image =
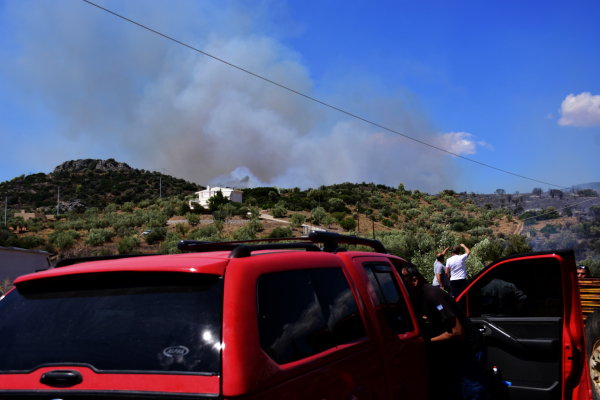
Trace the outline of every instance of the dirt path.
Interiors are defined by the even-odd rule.
[[[522,221],[518,221],[517,224],[517,226],[514,234],[519,235],[522,233],[524,226],[524,222]]]

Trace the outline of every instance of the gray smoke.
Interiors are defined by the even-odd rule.
[[[178,176],[195,182],[247,187],[262,185],[303,188],[335,183],[371,181],[395,186],[401,181],[408,187],[432,192],[453,187],[454,178],[460,173],[449,156],[329,109],[155,35],[80,1],[65,0],[50,2],[14,2],[6,4],[6,17],[12,22],[19,57],[4,57],[3,73],[14,76],[16,101],[36,103],[54,116],[56,125],[47,132],[48,143],[58,138],[61,149],[44,148],[48,170],[66,159],[113,157],[134,167],[158,170],[165,168]],[[268,2],[249,8],[242,3],[134,1],[125,3],[104,0],[100,4],[221,58],[301,92],[333,103],[337,106],[424,141],[436,143],[441,140],[408,92],[383,93],[368,76],[341,78],[317,91],[300,55],[282,45],[275,22],[279,17]]]

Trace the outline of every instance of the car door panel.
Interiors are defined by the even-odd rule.
[[[585,350],[581,330],[582,324],[575,270],[574,258],[571,251],[528,254],[510,257],[493,262],[475,277],[457,299],[462,306],[467,309],[468,315],[483,334],[488,351],[488,369],[491,379],[491,387],[495,399],[542,399],[583,398],[578,396],[586,391],[586,381],[578,354]],[[494,366],[498,372],[493,374]]]
[[[379,333],[383,342],[385,362],[389,364],[392,399],[428,399],[428,378],[421,373],[426,370],[426,363],[424,343],[414,316],[411,312],[408,301],[408,296],[403,285],[396,274],[389,258],[375,257],[355,257],[351,260],[357,267],[355,271],[361,275],[359,279],[364,283],[366,291],[365,296],[371,304],[376,318],[381,329]]]

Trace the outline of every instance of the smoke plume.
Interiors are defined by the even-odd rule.
[[[242,186],[315,187],[322,184],[370,181],[396,186],[401,181],[408,187],[431,191],[452,187],[454,178],[459,174],[452,157],[329,109],[207,57],[115,17],[83,2],[65,0],[50,2],[15,2],[7,4],[5,18],[10,19],[19,56],[5,57],[4,73],[13,75],[18,101],[34,103],[53,116],[54,125],[48,132],[47,154],[53,153],[51,139],[61,138],[60,156],[71,159],[112,157],[135,167],[158,170],[165,168],[178,176],[195,182]],[[324,100],[420,140],[436,143],[449,137],[440,137],[406,92],[401,89],[380,91],[368,76],[344,78],[315,87],[309,68],[298,54],[282,43],[283,24],[274,22],[284,18],[270,2],[249,8],[243,3],[199,2],[101,1],[101,5],[255,73],[304,93]],[[48,170],[63,161],[49,158]],[[465,154],[475,153],[475,144],[466,147]]]

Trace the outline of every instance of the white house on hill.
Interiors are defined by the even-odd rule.
[[[208,199],[216,194],[220,190],[225,198],[229,199],[232,202],[242,203],[242,191],[230,188],[216,187],[207,186],[206,190],[204,190],[197,192],[198,198],[197,200],[190,200],[189,204],[191,209],[194,209],[193,204],[198,204],[204,208],[208,208]]]

